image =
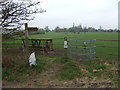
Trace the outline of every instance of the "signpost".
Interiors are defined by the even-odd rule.
[[[65,54],[66,58],[67,56],[67,52],[68,44],[67,37],[64,37],[64,47],[66,56]]]

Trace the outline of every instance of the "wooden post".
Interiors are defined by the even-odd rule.
[[[68,57],[67,55],[67,51],[68,45],[67,37],[64,37],[64,46],[65,52],[65,56]]]
[[[26,59],[29,59],[29,52],[28,39],[28,25],[29,24],[25,23],[25,53],[26,57],[25,55]],[[28,63],[29,65],[29,62]]]

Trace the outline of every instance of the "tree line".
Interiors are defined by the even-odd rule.
[[[52,30],[51,31],[47,25],[43,30],[46,32],[63,32],[67,33],[68,32],[72,32],[76,34],[80,34],[80,32],[119,32],[119,30],[117,29],[102,29],[101,25],[99,28],[100,29],[97,29],[93,27],[88,27],[84,26],[84,27],[81,25],[76,26],[72,25],[74,26],[67,28],[61,28],[58,26],[57,26]]]

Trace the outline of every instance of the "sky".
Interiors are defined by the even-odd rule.
[[[42,28],[45,28],[43,27],[48,26],[50,29],[54,29],[57,25],[58,26],[62,28],[68,28],[73,26],[73,23],[75,23],[75,26],[82,25],[84,28],[84,26],[98,28],[99,28],[101,25],[103,29],[114,29],[118,28],[118,1],[120,1],[120,0],[41,0],[42,4],[41,2],[40,8],[41,7],[47,11],[44,13],[40,13],[35,15],[35,19],[29,22],[28,25],[31,26]]]

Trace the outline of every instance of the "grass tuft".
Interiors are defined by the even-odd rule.
[[[80,76],[80,70],[78,66],[77,67],[76,63],[70,60],[67,60],[69,61],[65,63],[63,67],[62,67],[60,71],[61,71],[59,75],[60,79],[65,80],[71,80],[79,76]]]

